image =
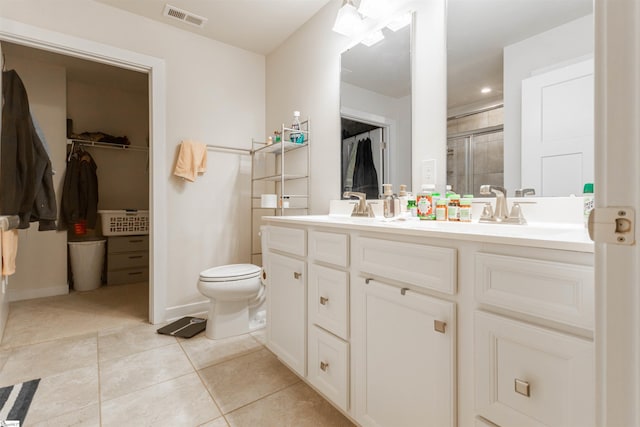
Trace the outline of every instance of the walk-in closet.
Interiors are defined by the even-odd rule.
[[[81,292],[97,292],[106,287],[126,285],[136,287],[136,295],[144,295],[145,321],[148,317],[149,231],[149,89],[147,74],[2,41],[3,71],[15,70],[25,87],[34,124],[44,136],[45,146],[51,160],[58,213],[57,230],[39,232],[37,222],[19,232],[15,274],[9,277],[8,295],[11,302]],[[99,283],[88,282],[85,278],[96,276],[91,271],[98,271]],[[105,304],[125,304],[129,302],[109,299]],[[71,252],[75,252],[75,263],[71,262]]]

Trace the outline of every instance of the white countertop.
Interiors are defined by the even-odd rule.
[[[376,218],[361,218],[345,216],[321,215],[311,215],[307,216],[270,216],[262,218],[268,223],[284,225],[291,224],[340,228],[349,230],[370,231],[400,235],[420,236],[456,240],[513,245],[594,253],[594,244],[589,238],[586,229],[580,224],[531,223],[527,225],[499,224],[482,223],[474,222],[470,223],[431,221],[412,219],[407,220]]]

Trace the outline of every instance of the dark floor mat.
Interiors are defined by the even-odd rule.
[[[206,319],[188,316],[180,319],[157,330],[157,333],[169,335],[184,338],[190,338],[205,330],[206,326]]]

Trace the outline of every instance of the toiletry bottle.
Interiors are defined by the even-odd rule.
[[[411,194],[408,195],[407,209],[411,217],[417,217],[417,205],[415,197]]]
[[[450,185],[446,185],[446,190],[445,197],[448,199],[450,196],[455,194],[456,193],[452,191],[452,186]]]
[[[439,199],[440,201],[441,196],[439,192],[433,192],[432,195],[432,212],[429,219],[436,220],[436,213],[437,203]]]
[[[437,201],[436,212],[436,220],[439,221],[447,221],[448,219],[448,202],[446,198],[442,198]]]
[[[428,220],[432,212],[432,192],[434,185],[424,184],[423,183],[420,193],[416,196],[418,217],[422,220]]]
[[[584,224],[586,228],[588,225],[588,221],[590,213],[594,208],[594,183],[585,183],[583,189],[583,212]]]
[[[383,184],[383,214],[385,218],[392,218],[394,215],[394,200],[392,190],[392,184]]]
[[[296,143],[302,143],[304,140],[304,134],[300,132],[295,132],[300,130],[300,120],[299,122],[300,112],[298,111],[294,111],[294,117],[293,122],[291,126],[290,137],[290,141]]]
[[[460,199],[459,214],[459,222],[472,222],[472,198],[469,198],[467,194]]]
[[[400,215],[404,215],[407,211],[408,200],[408,196],[406,190],[406,186],[405,184],[401,184],[398,196],[399,202],[399,213]]]
[[[456,194],[452,194],[448,199],[449,200],[448,207],[448,221],[460,221],[459,214],[460,200],[460,196]]]

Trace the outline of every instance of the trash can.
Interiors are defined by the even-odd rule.
[[[101,275],[104,263],[105,245],[106,239],[88,239],[90,240],[74,241],[68,242],[70,255],[71,270],[73,279],[73,286],[76,291],[87,291],[99,288],[101,284]]]

